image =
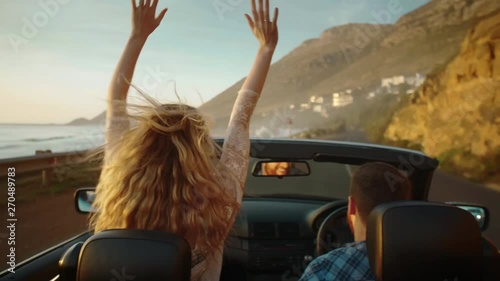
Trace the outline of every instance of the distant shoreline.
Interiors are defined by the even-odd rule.
[[[0,122],[0,125],[15,126],[84,126],[101,125],[105,120],[106,116],[106,112],[105,111],[100,114],[96,116],[91,119],[83,118],[77,118],[72,120],[72,121],[64,123],[4,123]]]
[[[91,123],[87,124],[71,124],[67,123],[63,124],[59,123],[58,124],[54,123],[48,123],[44,124],[38,123],[0,123],[0,125],[15,126],[83,126],[89,126],[100,125]]]
[[[48,123],[44,124],[40,123],[0,123],[0,125],[18,126],[63,126],[67,124],[62,124]]]

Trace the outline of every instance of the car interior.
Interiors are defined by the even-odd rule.
[[[370,264],[378,279],[382,281],[399,280],[427,280],[431,281],[450,280],[498,280],[495,275],[494,256],[484,256],[480,226],[469,212],[448,204],[418,201],[393,202],[380,205],[372,211],[368,219],[367,238],[367,246]],[[59,280],[107,280],[109,276],[109,268],[117,268],[112,273],[123,277],[132,276],[140,280],[190,280],[191,266],[191,251],[186,241],[180,237],[168,233],[143,230],[121,230],[103,231],[93,236],[84,243],[80,242],[69,249],[61,259],[59,265],[61,271]],[[230,278],[226,276],[225,280],[248,280]]]
[[[413,186],[414,201],[390,203],[379,206],[369,215],[367,241],[371,266],[379,280],[499,280],[500,252],[480,233],[488,227],[488,211],[486,207],[457,202],[441,203],[427,202],[426,197],[437,161],[418,152],[381,146],[330,141],[281,140],[253,140],[252,142],[252,152],[242,207],[224,249],[224,261],[220,280],[264,281],[271,280],[298,280],[309,263],[317,256],[354,241],[346,217],[350,174],[362,163],[378,161],[386,162],[405,172]],[[90,230],[19,264],[15,274],[3,271],[0,280],[190,280],[191,250],[183,238],[169,233],[141,230],[113,229],[95,234]],[[301,176],[272,175],[268,176],[254,176],[255,171],[262,168],[262,163],[300,163]],[[75,193],[75,210],[85,215],[91,212],[94,188],[83,188]]]

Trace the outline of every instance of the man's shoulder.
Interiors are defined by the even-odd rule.
[[[317,262],[332,262],[340,258],[347,257],[359,256],[359,258],[363,258],[367,256],[366,245],[365,241],[361,241],[359,242],[355,242],[347,244],[340,248],[331,251],[317,258]]]
[[[369,265],[366,249],[366,243],[363,241],[347,244],[341,248],[336,249],[313,260],[300,280],[375,280]]]
[[[336,252],[339,253],[357,251],[362,251],[366,252],[366,241],[357,241],[359,242],[354,242],[346,244],[340,248],[338,248],[326,254],[334,253]]]

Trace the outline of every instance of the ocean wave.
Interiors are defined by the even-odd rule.
[[[15,148],[21,147],[21,145],[11,144],[12,145],[8,145],[0,146],[0,150]]]
[[[24,139],[21,141],[30,142],[40,142],[45,141],[56,140],[72,138],[75,136],[57,136],[57,137],[39,138],[32,138]]]

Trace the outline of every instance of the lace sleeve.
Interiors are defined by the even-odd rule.
[[[228,188],[237,190],[230,190],[236,193],[237,201],[241,202],[243,195],[243,190],[246,179],[249,161],[250,149],[250,140],[249,123],[259,98],[260,94],[250,90],[240,90],[233,108],[228,127],[221,157],[221,163],[231,170],[237,178],[236,186],[229,183],[225,185]]]
[[[129,130],[130,126],[130,121],[125,113],[118,115],[114,115],[106,117],[105,138],[105,163],[113,154],[113,148],[116,144],[122,137],[125,131]]]

